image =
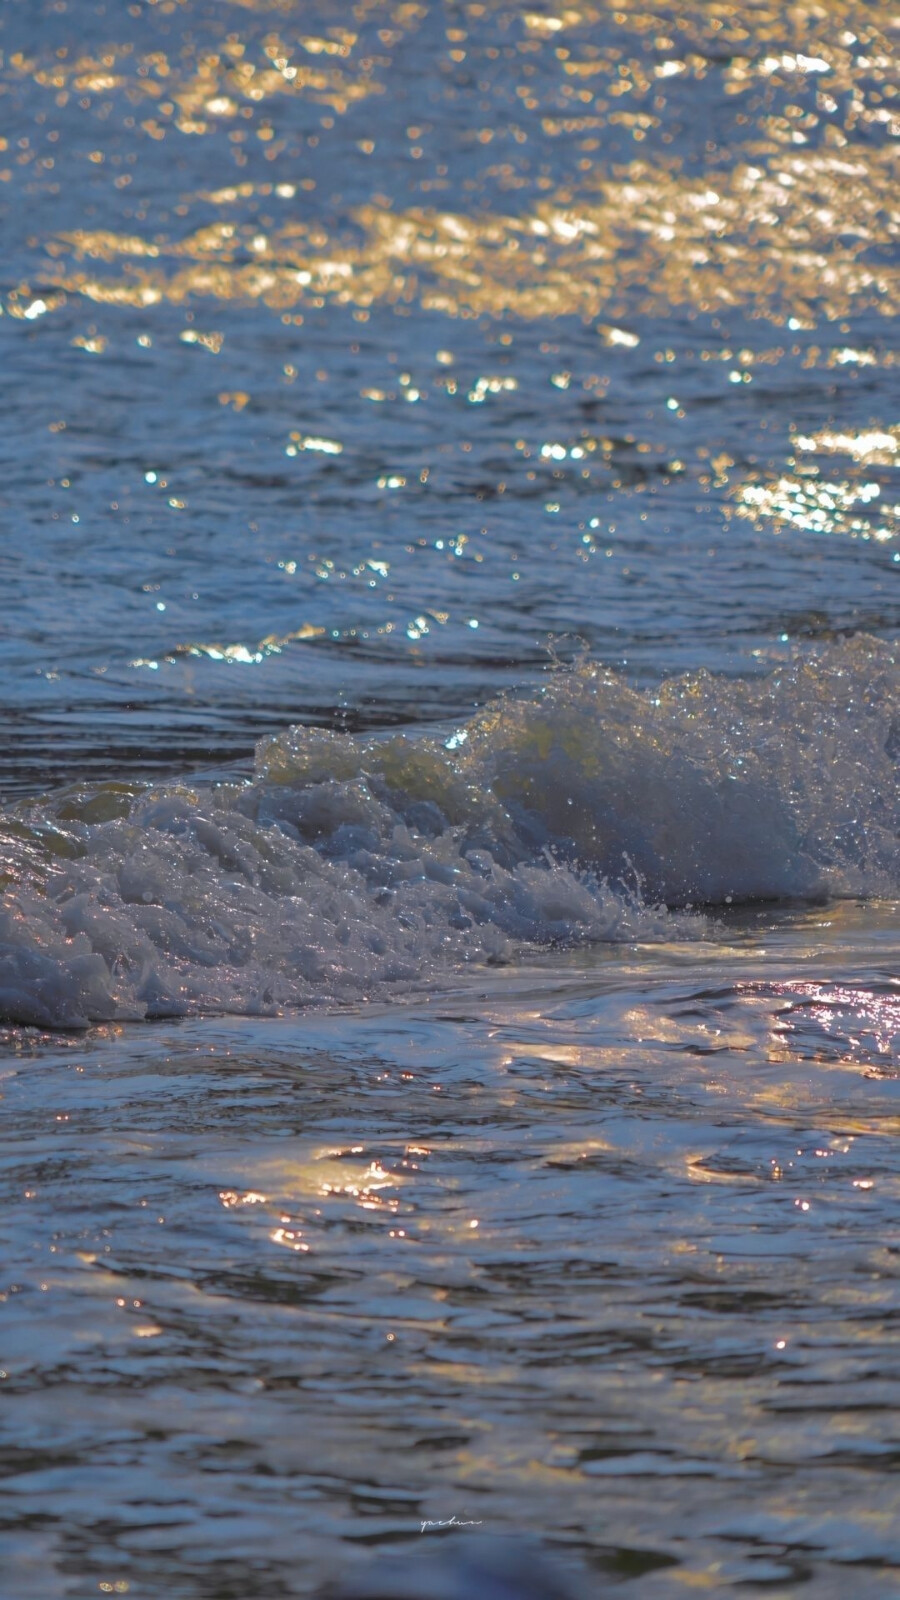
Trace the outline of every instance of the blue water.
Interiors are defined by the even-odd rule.
[[[420,1534],[422,1521],[467,1520],[486,1560],[501,1535],[545,1552],[547,1582],[661,1598],[706,1590],[883,1597],[896,1585],[896,1257],[900,681],[895,18],[886,4],[538,6],[166,0],[124,6],[16,1],[0,14],[0,576],[2,1138],[0,1549],[12,1597],[304,1595],[370,1578],[392,1551],[416,1594],[465,1578],[459,1529]]]

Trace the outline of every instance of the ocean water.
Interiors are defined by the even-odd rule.
[[[880,0],[543,4],[294,0],[11,0],[0,11],[0,570],[5,588],[0,653],[0,1564],[2,1600],[314,1597],[518,1600],[607,1594],[671,1600],[688,1592],[878,1598],[900,1592],[897,1380],[900,988],[900,415],[896,185],[898,16]]]

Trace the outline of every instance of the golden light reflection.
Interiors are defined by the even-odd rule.
[[[317,1237],[331,1217],[345,1217],[347,1206],[390,1224],[388,1237],[408,1242],[408,1227],[400,1224],[401,1189],[413,1181],[430,1149],[421,1145],[406,1146],[396,1161],[369,1156],[363,1144],[307,1151],[292,1159],[264,1162],[255,1175],[260,1187],[220,1189],[218,1201],[227,1211],[263,1217],[268,1241],[296,1255],[310,1255],[317,1247]],[[466,1225],[473,1230],[478,1224],[473,1220]]]
[[[47,275],[53,287],[101,303],[149,306],[163,302],[180,306],[201,295],[222,301],[258,299],[277,310],[329,302],[361,308],[417,300],[423,308],[451,315],[512,313],[530,320],[569,313],[595,319],[627,293],[637,292],[640,312],[687,305],[711,312],[739,305],[775,322],[814,323],[819,312],[832,320],[867,305],[884,316],[896,315],[900,304],[900,276],[895,266],[871,261],[873,246],[892,246],[893,150],[874,148],[852,165],[827,151],[803,152],[762,168],[746,165],[716,176],[717,188],[675,172],[634,162],[628,181],[606,183],[577,201],[545,199],[523,214],[466,215],[418,207],[396,210],[369,202],[351,213],[357,234],[346,238],[298,215],[262,235],[254,225],[225,217],[180,239],[80,229],[49,241]],[[854,218],[836,247],[834,226],[852,188]],[[99,276],[78,266],[86,260],[125,265],[125,276]],[[637,336],[608,326],[607,343],[630,345]],[[482,381],[484,394],[492,392],[490,375]],[[217,338],[195,334],[189,343]]]
[[[783,475],[768,483],[743,483],[736,492],[737,515],[756,521],[771,522],[775,531],[790,527],[809,534],[838,534],[853,539],[885,543],[894,540],[900,531],[900,505],[882,504],[880,484],[872,481],[856,482],[820,478],[817,474],[806,476]],[[862,509],[869,506],[881,515],[861,514]]]
[[[414,642],[430,634],[434,626],[445,627],[451,620],[451,612],[429,609],[406,619],[388,619],[370,626],[332,629],[308,623],[282,634],[269,634],[254,644],[192,641],[177,643],[160,654],[159,658],[140,657],[130,660],[130,667],[158,671],[162,663],[173,664],[180,658],[189,657],[201,658],[233,665],[259,665],[272,655],[277,655],[293,643],[327,639],[364,642],[370,639],[402,635]],[[379,577],[387,577],[389,564],[368,559],[363,565],[350,570],[354,577],[369,571]],[[326,582],[333,576],[334,565],[329,561],[315,569],[317,577]],[[279,565],[291,577],[297,570],[296,562],[285,561]],[[456,618],[473,630],[479,627],[478,619],[471,617]],[[394,486],[406,480],[385,480],[386,486]]]
[[[394,1213],[400,1204],[396,1196],[383,1196],[381,1191],[394,1188],[405,1179],[385,1170],[377,1160],[370,1163],[361,1174],[354,1168],[348,1169],[329,1156],[329,1174],[320,1184],[319,1192],[324,1197],[347,1197],[356,1202],[361,1209],[372,1211],[384,1210]]]
[[[283,1246],[292,1250],[296,1253],[308,1253],[310,1248],[309,1244],[301,1239],[301,1233],[299,1229],[280,1226],[271,1232],[269,1236],[272,1242]]]
[[[343,446],[339,441],[323,437],[302,435],[293,431],[290,436],[290,442],[285,451],[288,456],[295,456],[298,452],[305,451],[330,455],[342,454]]]
[[[225,335],[221,332],[211,332],[205,333],[198,330],[189,329],[183,331],[180,335],[181,341],[187,344],[199,346],[214,354],[220,353],[224,343]]]
[[[17,75],[31,78],[40,87],[54,91],[57,105],[64,105],[71,94],[100,94],[126,90],[132,103],[158,109],[163,121],[145,118],[139,125],[151,137],[164,137],[169,126],[186,135],[202,135],[209,131],[208,119],[235,118],[242,106],[254,108],[278,95],[301,95],[339,114],[369,95],[383,93],[383,85],[372,78],[370,62],[354,71],[336,63],[350,60],[358,35],[339,27],[331,36],[295,36],[289,44],[273,32],[263,41],[263,60],[248,60],[247,47],[231,35],[220,50],[202,53],[186,65],[162,51],[136,52],[133,44],[126,42],[112,46],[102,55],[73,56],[63,47],[51,65],[21,53],[12,53],[8,64]]]
[[[327,633],[325,628],[311,624],[303,624],[299,628],[280,635],[269,634],[252,647],[240,642],[230,644],[194,642],[177,644],[161,656],[161,660],[171,663],[184,656],[191,656],[229,663],[245,664],[259,664],[270,655],[280,653],[288,644],[320,638]],[[130,666],[158,670],[160,661],[141,657],[131,661]]]
[[[826,429],[811,435],[797,435],[793,441],[795,449],[803,453],[842,454],[852,457],[856,461],[871,464],[895,465],[900,444],[900,426],[887,429],[872,428],[851,434]]]
[[[268,1203],[269,1196],[253,1189],[242,1193],[232,1190],[220,1191],[219,1198],[223,1206],[230,1208],[238,1206],[264,1204]]]
[[[772,0],[746,5],[689,0],[668,20],[650,11],[595,2],[503,17],[480,5],[447,32],[448,65],[467,68],[477,48],[498,59],[501,34],[517,111],[484,101],[482,125],[465,133],[477,145],[527,145],[540,126],[540,141],[579,141],[578,179],[557,182],[503,157],[482,168],[471,187],[531,192],[519,210],[410,205],[405,181],[400,197],[374,193],[336,226],[310,219],[304,203],[317,182],[299,162],[298,130],[284,118],[299,100],[316,111],[315,130],[299,136],[305,149],[316,146],[354,106],[388,92],[405,43],[429,13],[421,4],[395,4],[373,54],[369,7],[356,7],[351,22],[305,33],[289,0],[232,0],[237,9],[272,15],[268,31],[246,41],[233,32],[209,48],[142,50],[129,41],[80,52],[64,45],[51,56],[11,52],[4,70],[46,92],[48,105],[121,107],[137,142],[209,138],[237,167],[248,165],[247,140],[255,139],[274,168],[271,182],[236,179],[181,198],[174,211],[183,218],[198,204],[220,213],[184,235],[79,228],[47,240],[44,282],[99,303],[148,307],[206,296],[222,301],[259,300],[284,314],[304,305],[344,304],[364,315],[374,304],[417,304],[449,316],[510,313],[532,319],[569,313],[593,319],[628,298],[637,312],[686,306],[711,313],[733,307],[799,328],[869,307],[888,317],[897,312],[893,146],[900,133],[893,50],[894,10],[879,0],[861,9],[853,0],[801,0],[787,12]],[[727,171],[715,160],[707,178],[683,171],[675,150],[640,157],[650,137],[667,143],[668,97],[715,74],[734,109],[744,159]],[[235,206],[268,196],[279,202],[280,219],[244,223]],[[26,141],[15,161],[51,176],[55,160]],[[609,131],[630,141],[614,166],[595,159]],[[412,159],[425,157],[429,129],[417,122],[406,129]],[[423,194],[449,187],[444,165],[412,185]],[[82,152],[100,170],[122,164],[120,154],[100,148]],[[375,152],[377,140],[354,140],[362,156]],[[85,262],[119,267],[118,274],[92,271]],[[135,175],[121,170],[111,181],[128,186]],[[631,337],[611,326],[609,343]]]
[[[900,1050],[900,995],[882,993],[868,988],[797,980],[774,985],[774,993],[791,1000],[791,1009],[779,1015],[779,1029],[792,1032],[797,1026],[812,1023],[826,1034],[835,1036],[848,1046],[847,1061],[855,1061],[860,1050],[893,1059]]]

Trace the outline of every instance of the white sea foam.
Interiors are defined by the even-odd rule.
[[[665,909],[761,898],[891,894],[900,886],[900,814],[896,764],[900,748],[900,674],[893,650],[871,639],[856,639],[781,668],[764,679],[729,681],[695,673],[639,694],[609,672],[587,666],[556,674],[536,697],[499,701],[476,715],[448,744],[422,737],[358,738],[295,727],[259,746],[255,781],[203,789],[175,783],[132,791],[121,785],[94,785],[7,813],[0,823],[10,879],[0,920],[0,1015],[16,1021],[58,1026],[201,1011],[269,1012],[318,1000],[361,1000],[419,986],[463,963],[508,959],[523,945],[687,937],[700,920]]]

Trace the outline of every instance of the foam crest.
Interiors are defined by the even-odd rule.
[[[317,1001],[354,1002],[418,989],[466,963],[507,961],[525,946],[690,936],[703,922],[670,909],[751,899],[895,893],[900,882],[900,816],[896,763],[900,747],[900,677],[894,652],[874,640],[858,639],[780,668],[765,679],[725,681],[700,673],[639,693],[611,673],[588,665],[555,674],[535,697],[495,702],[445,743],[426,737],[359,738],[294,727],[260,745],[254,781],[217,787],[92,785],[5,814],[0,821],[8,890],[0,922],[0,1016],[50,1027],[203,1011],[266,1013]]]
[[[897,760],[900,755],[900,672],[896,652],[879,641],[861,636],[788,663],[763,678],[727,680],[701,672],[670,679],[657,690],[637,693],[612,674],[590,668],[554,679],[537,702],[493,708],[474,719],[467,742],[471,776],[504,804],[522,834],[552,839],[561,857],[586,862],[615,882],[632,865],[646,894],[673,905],[794,897],[891,895],[900,883],[900,803]]]

